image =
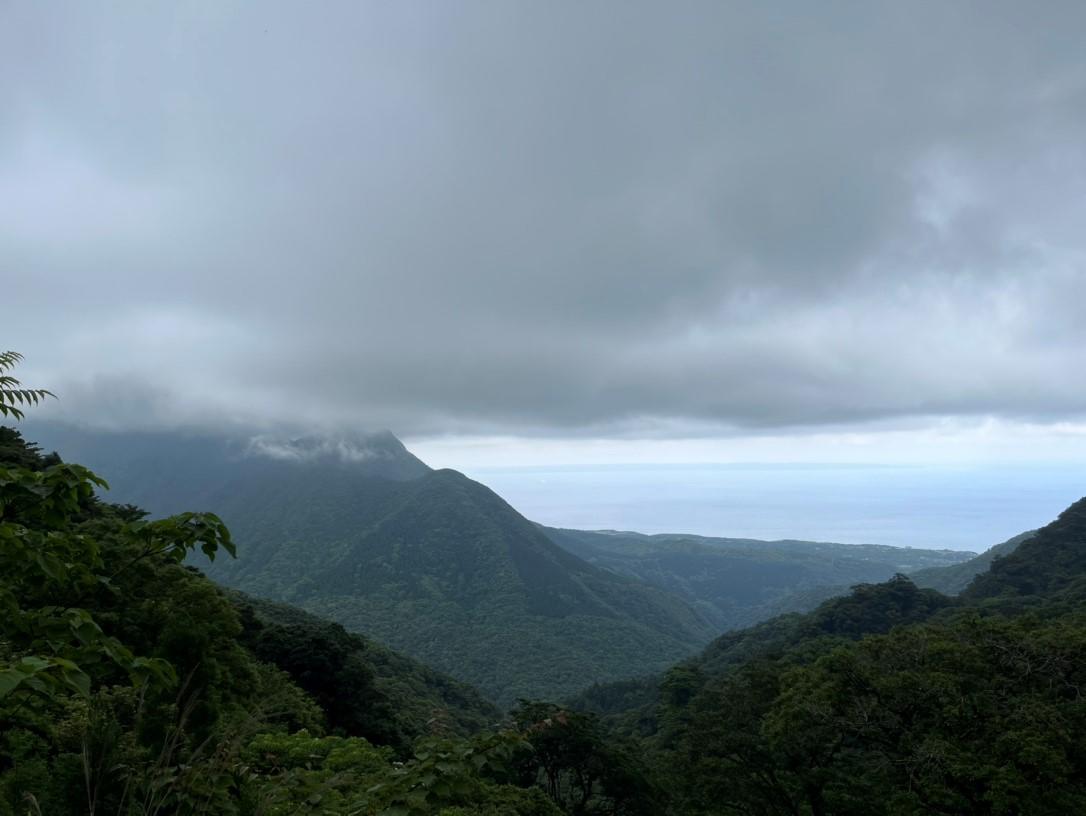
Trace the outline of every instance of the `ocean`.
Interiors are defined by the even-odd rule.
[[[725,465],[658,465],[477,468],[467,474],[489,486],[528,518],[547,525],[583,529],[610,529],[766,539],[798,539],[981,551],[1016,534],[1048,523],[1072,502],[1086,495],[1086,467],[1056,466],[918,466],[729,464]]]

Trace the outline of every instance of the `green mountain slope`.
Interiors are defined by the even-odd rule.
[[[182,560],[194,548],[226,557],[235,550],[227,530],[216,517],[195,511],[148,522],[136,507],[106,504],[95,496],[96,477],[84,468],[45,455],[10,428],[0,427],[0,686],[0,813],[76,816],[83,814],[488,814],[492,816],[557,816],[561,813],[534,782],[549,757],[531,719],[463,737],[481,724],[493,724],[497,712],[472,690],[302,612],[229,594]],[[631,764],[592,734],[598,755],[619,759],[620,767],[593,776],[595,798],[616,802],[628,799]]]
[[[967,552],[799,541],[767,541],[706,537],[680,534],[646,535],[628,532],[567,530],[543,527],[543,531],[557,544],[590,562],[638,579],[685,598],[722,630],[741,628],[789,611],[806,611],[829,597],[848,593],[849,585],[885,581],[894,575],[932,567],[955,566],[974,555]]]
[[[437,471],[409,482],[368,486],[367,501],[328,509],[324,525],[292,526],[292,504],[263,505],[258,516],[244,516],[232,506],[222,508],[244,553],[236,565],[212,566],[210,575],[252,592],[294,603],[405,651],[442,670],[474,683],[504,705],[520,697],[554,696],[577,689],[586,678],[615,678],[673,662],[709,639],[713,629],[689,607],[665,593],[588,565],[557,547],[490,490],[453,471]]]
[[[654,677],[594,686],[576,702],[600,717],[547,704],[521,705],[503,730],[465,739],[448,735],[407,745],[419,733],[466,734],[495,711],[463,685],[387,652],[306,612],[224,591],[180,559],[199,544],[225,555],[235,548],[217,519],[197,513],[146,523],[136,509],[97,501],[87,473],[59,463],[0,428],[1,541],[0,597],[9,613],[0,622],[0,813],[125,812],[129,792],[161,812],[274,812],[477,813],[532,816],[561,812],[696,816],[727,812],[766,816],[805,814],[1065,814],[1086,808],[1086,498],[992,564],[956,598],[918,587],[905,576],[857,587],[806,615],[791,614],[718,638],[701,653]],[[449,470],[395,480],[318,467],[292,487],[311,502],[343,488],[322,482],[324,472],[356,488],[379,481],[383,491],[349,509],[366,528],[329,549],[334,558],[300,555],[326,586],[366,584],[355,559],[377,540],[389,543],[376,572],[414,582],[411,596],[458,597],[458,608],[485,608],[492,598],[469,593],[473,563],[502,543],[508,564],[489,574],[500,596],[515,576],[517,602],[535,618],[596,616],[625,607],[609,593],[614,578],[555,546],[486,489]],[[244,494],[246,482],[223,482],[231,468],[223,462],[199,487]],[[444,525],[453,524],[475,546],[451,552],[443,543]],[[289,575],[273,574],[268,580],[290,587]]]
[[[752,661],[778,659],[791,652],[793,659],[802,660],[837,643],[888,632],[896,626],[924,621],[952,605],[952,601],[934,590],[919,588],[905,576],[898,574],[885,583],[857,585],[845,594],[822,602],[814,611],[806,614],[793,613],[781,615],[746,628],[728,632],[716,638],[698,654],[673,667],[665,674],[632,681],[597,685],[572,698],[569,703],[577,709],[612,715],[623,715],[629,728],[633,719],[639,720],[638,729],[652,733],[656,731],[662,691],[682,687],[689,697],[713,678]]]
[[[852,641],[869,635],[884,634],[899,625],[916,624],[973,609],[1012,611],[1042,605],[1053,610],[1062,598],[1061,612],[1073,609],[1076,598],[1086,598],[1086,498],[1069,507],[1057,520],[1040,530],[1020,534],[963,563],[920,570],[913,576],[897,575],[883,584],[863,584],[852,587],[818,587],[783,597],[779,605],[809,603],[809,610],[784,612],[749,627],[721,634],[699,653],[660,675],[591,687],[569,700],[574,707],[619,718],[623,730],[636,729],[656,733],[663,688],[685,683],[690,696],[715,678],[754,661],[771,660],[809,661],[843,639]],[[957,600],[924,583],[960,588],[963,581],[968,585]],[[819,597],[820,593],[832,593],[832,597]]]
[[[995,559],[1005,556],[1012,552],[1024,541],[1034,536],[1037,531],[1029,531],[1013,537],[960,564],[937,567],[930,567],[910,573],[910,576],[918,586],[934,589],[949,595],[956,595],[966,588],[976,576],[988,571]]]
[[[571,701],[573,707],[603,715],[614,733],[635,737],[662,779],[670,780],[675,814],[731,812],[756,814],[1047,813],[1079,812],[1086,802],[1086,711],[1079,691],[1086,675],[1086,501],[1081,499],[1041,530],[1012,539],[957,599],[916,585],[904,575],[882,584],[855,587],[849,595],[824,602],[811,613],[785,615],[715,639],[703,652],[656,677],[592,687]]]
[[[347,632],[342,626],[288,605],[257,599],[236,591],[226,591],[238,611],[243,628],[241,642],[258,657],[285,671],[335,718],[331,724],[350,732],[352,721],[378,719],[390,733],[382,735],[389,744],[403,744],[420,735],[441,732],[469,735],[499,723],[503,714],[474,688],[363,636]],[[370,676],[378,695],[376,700],[358,700],[357,676]],[[354,729],[373,734],[377,729]]]
[[[652,727],[651,747],[682,779],[677,788],[691,814],[719,808],[749,813],[1064,813],[1086,808],[1086,716],[1080,689],[1086,678],[1086,499],[1082,499],[1037,533],[1014,540],[956,599],[914,587],[902,595],[879,586],[848,614],[837,599],[789,622],[786,617],[711,644],[691,670],[671,670],[658,684],[655,699],[642,705],[636,720]],[[932,601],[903,607],[892,596],[925,595]],[[843,630],[825,623],[842,617],[850,624]]]
[[[591,683],[660,669],[698,650],[717,630],[679,597],[587,563],[557,546],[492,491],[454,471],[431,471],[404,451],[382,457],[345,457],[337,447],[310,445],[304,455],[253,449],[221,441],[187,440],[183,466],[174,467],[170,457],[180,446],[175,440],[142,438],[132,452],[125,437],[107,436],[82,442],[77,453],[111,480],[114,500],[138,501],[160,515],[191,506],[210,507],[227,522],[238,544],[239,559],[200,565],[216,580],[254,595],[295,604],[371,636],[479,688],[504,705],[520,697],[558,697]],[[394,470],[389,479],[377,467]]]
[[[989,570],[977,576],[961,594],[962,599],[968,603],[997,598],[1009,598],[1077,601],[1086,599],[1086,497],[1069,507],[1054,521],[1019,543],[1011,552],[993,561]]]
[[[995,559],[1010,553],[1023,541],[1034,535],[1035,530],[1014,537],[993,547],[979,555],[957,563],[950,563],[943,566],[929,566],[913,571],[907,568],[901,570],[919,587],[938,591],[947,595],[956,595],[969,585],[976,576],[987,571]],[[754,622],[771,619],[780,615],[811,612],[827,600],[848,595],[851,589],[852,583],[831,584],[827,583],[803,587],[787,593],[756,609],[757,617]],[[941,554],[943,551],[914,550],[910,552]],[[971,554],[966,552],[950,553],[954,557],[963,557]],[[876,577],[871,580],[885,580],[885,577]]]

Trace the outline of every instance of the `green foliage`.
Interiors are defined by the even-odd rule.
[[[247,783],[241,795],[247,811],[272,816],[285,816],[289,814],[350,812],[353,802],[391,770],[392,753],[390,749],[377,748],[362,738],[320,737],[302,731],[292,734],[259,734],[243,747],[241,759],[247,772]]]
[[[370,636],[480,690],[503,707],[522,697],[561,697],[590,684],[663,669],[706,644],[718,631],[706,617],[672,594],[586,563],[558,546],[489,489],[451,470],[431,471],[387,434],[372,453],[355,461],[331,455],[310,455],[322,447],[317,441],[295,440],[278,448],[285,458],[264,457],[245,440],[163,434],[96,434],[50,429],[52,439],[108,475],[115,494],[163,516],[196,506],[214,510],[229,524],[242,557],[199,566],[214,580],[252,595],[297,606]]]
[[[321,704],[331,730],[350,736],[362,736],[379,744],[396,746],[398,752],[404,752],[417,737],[438,734],[467,736],[500,721],[500,712],[472,688],[359,635],[347,632],[343,627],[294,608],[231,593],[243,623],[242,643],[259,658],[287,671],[293,680]]]
[[[440,816],[626,816],[963,814],[1049,816],[1086,810],[1086,499],[999,559],[956,600],[919,588],[903,576],[857,587],[806,615],[789,614],[719,638],[701,653],[658,677],[590,687],[571,708],[523,700],[504,729],[468,734],[495,712],[462,686],[310,614],[222,591],[183,561],[190,552],[234,552],[226,527],[214,516],[187,513],[152,522],[134,507],[103,504],[94,495],[98,477],[0,430],[0,814],[149,814]],[[440,473],[383,487],[351,522],[366,521],[361,533],[304,553],[280,540],[261,579],[318,603],[368,603],[350,592],[376,593],[402,627],[439,640],[455,627],[484,625],[488,647],[524,657],[519,672],[555,672],[544,663],[608,661],[626,647],[613,637],[625,625],[647,651],[685,630],[681,611],[623,579],[610,579],[531,535],[500,500],[457,474]],[[286,583],[285,558],[292,550],[323,586]],[[449,619],[427,629],[414,618],[440,612]],[[500,683],[507,664],[495,660],[491,675]],[[375,576],[350,566],[375,563]]]
[[[23,359],[23,355],[13,351],[0,352],[0,416],[24,419],[24,413],[18,406],[30,406],[35,405],[48,396],[55,396],[50,392],[44,389],[30,389],[22,388],[20,381],[9,374],[17,363]]]
[[[99,541],[80,532],[74,521],[93,497],[94,488],[106,484],[84,467],[56,463],[41,471],[0,466],[0,575],[0,614],[3,618],[0,663],[0,703],[13,696],[8,704],[21,705],[25,697],[51,697],[64,688],[89,696],[93,678],[107,677],[112,667],[122,668],[137,685],[150,680],[168,684],[176,679],[170,666],[163,661],[136,656],[117,639],[106,634],[88,610],[79,606],[98,591],[115,589],[114,578],[106,568]],[[213,553],[223,540],[215,520],[194,516],[169,520],[128,530],[133,541],[179,560],[197,542]]]
[[[278,816],[290,814],[378,814],[384,816],[454,816],[465,813],[498,816],[560,816],[539,790],[524,789],[510,783],[515,758],[529,749],[517,733],[505,732],[481,736],[471,740],[430,738],[419,742],[412,757],[405,763],[393,762],[391,750],[376,748],[363,739],[334,737],[316,738],[302,732],[291,735],[263,735],[252,740],[242,753],[247,775],[241,794],[249,812]]]
[[[789,615],[719,638],[700,656],[658,678],[651,698],[642,690],[632,698],[636,709],[610,715],[611,732],[639,733],[633,723],[644,725],[641,744],[659,777],[676,779],[670,811],[676,814],[932,814],[1062,814],[1086,809],[1086,710],[1081,693],[1086,673],[1086,499],[1034,535],[1023,537],[956,601],[916,587],[901,575],[884,584],[856,587],[850,596],[829,601],[809,615]],[[607,689],[595,689],[578,701],[608,700]]]
[[[521,760],[521,782],[540,785],[564,812],[574,814],[598,814],[610,816],[648,816],[661,812],[664,795],[650,782],[648,770],[638,759],[633,746],[606,734],[598,720],[592,715],[573,711],[548,703],[522,701],[512,713],[515,724],[532,748]]]
[[[180,563],[196,548],[209,556],[234,549],[223,523],[213,515],[189,513],[149,523],[130,508],[102,504],[93,493],[106,484],[87,469],[43,456],[13,431],[2,437],[0,468],[0,727],[0,790],[9,804],[31,798],[43,812],[78,812],[106,802],[117,811],[176,798],[209,782],[214,775],[177,772],[179,758],[198,756],[197,743],[220,733],[256,690],[273,697],[296,692],[256,664],[236,642],[237,624],[220,592]],[[294,693],[292,713],[310,721],[315,707]]]
[[[1007,555],[1014,551],[1020,544],[1036,535],[1036,531],[1028,531],[996,545],[978,556],[960,564],[928,568],[909,574],[918,586],[935,589],[947,595],[956,595],[963,591],[976,577],[988,571],[996,559]]]
[[[698,813],[725,805],[742,813],[920,814],[925,813],[1057,814],[1081,811],[1086,805],[1086,715],[1078,690],[1086,679],[1086,630],[1081,619],[1050,622],[967,618],[950,624],[906,628],[838,648],[809,665],[789,667],[785,662],[750,664],[714,683],[696,702],[697,711],[681,746],[689,797]]]
[[[925,621],[938,611],[949,608],[952,602],[937,592],[917,589],[908,578],[900,575],[885,583],[857,585],[848,595],[826,601],[808,615],[791,614],[780,616],[747,629],[726,633],[715,640],[698,656],[678,665],[661,677],[639,681],[640,689],[628,708],[599,708],[597,702],[614,695],[607,687],[576,697],[571,703],[574,707],[609,715],[609,722],[617,733],[646,736],[665,746],[670,744],[675,727],[685,716],[679,709],[711,678],[756,660],[781,659],[793,663],[809,662],[841,643],[868,635],[889,632],[894,626]]]
[[[210,572],[249,591],[259,591],[335,620],[352,630],[364,631],[452,675],[475,684],[501,705],[521,696],[555,696],[578,689],[588,680],[620,677],[648,667],[660,667],[687,654],[710,637],[711,629],[692,611],[666,594],[594,568],[560,550],[492,492],[454,472],[441,471],[395,485],[395,491],[361,508],[356,501],[326,507],[325,527],[336,521],[330,534],[303,539],[314,566],[305,572],[276,556],[271,548],[284,546],[291,505],[273,511],[283,523],[277,533],[267,512],[261,517],[262,536],[239,518],[234,525],[256,551],[250,564]]]
[[[186,513],[149,523],[135,507],[103,504],[93,493],[104,484],[88,470],[43,455],[14,432],[0,436],[0,596],[6,616],[0,625],[0,816],[30,813],[142,816],[153,814],[312,814],[555,816],[558,812],[541,790],[519,785],[520,759],[532,749],[521,735],[509,730],[463,738],[468,723],[495,719],[497,713],[471,690],[300,611],[226,595],[183,561],[189,551],[234,553],[228,532],[216,516]],[[440,702],[445,713],[420,726],[415,713],[405,718],[377,684],[377,665],[387,688],[423,689],[420,701],[404,701],[410,711]],[[385,748],[358,736],[321,736],[327,727],[389,743]],[[447,734],[426,738],[409,749],[409,739],[426,730]]]
[[[227,522],[239,546],[240,559],[198,563],[214,580],[252,595],[298,606],[415,657],[437,670],[478,687],[503,707],[519,697],[557,697],[575,692],[587,684],[662,669],[705,645],[717,630],[688,604],[668,593],[593,566],[563,550],[487,488],[451,470],[430,471],[390,438],[378,453],[359,462],[330,458],[272,459],[222,440],[162,436],[74,435],[65,438],[76,449],[83,447],[120,495],[162,515],[199,505],[214,510]]]
[[[1086,601],[1086,499],[1081,499],[1068,508],[1054,521],[1020,543],[1017,548],[993,562],[989,571],[978,576],[962,594],[966,600],[975,601],[999,598],[1019,598],[1064,596],[1075,601]]]

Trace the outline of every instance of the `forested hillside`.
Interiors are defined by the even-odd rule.
[[[574,708],[603,714],[613,734],[635,735],[660,775],[673,779],[671,808],[681,814],[1062,814],[1086,808],[1086,711],[1080,691],[1086,675],[1086,505],[1083,498],[1045,528],[1023,538],[955,599],[918,587],[902,575],[883,585],[863,585],[805,615],[787,615],[717,639],[700,655],[655,678],[591,688],[572,702]]]
[[[748,626],[785,611],[805,611],[833,594],[844,594],[852,584],[887,580],[894,575],[924,569],[954,568],[974,555],[959,551],[802,541],[767,541],[674,534],[644,535],[632,532],[571,530],[542,527],[554,542],[592,563],[638,579],[683,597],[709,618],[720,631]]]
[[[391,761],[409,757],[417,737],[473,732],[497,714],[472,691],[410,662],[306,615],[229,596],[181,561],[194,549],[226,558],[235,550],[228,531],[215,516],[189,513],[149,523],[135,507],[105,504],[93,496],[103,483],[87,470],[45,455],[10,428],[0,428],[0,711],[0,814],[288,813],[319,803],[362,806],[361,812],[394,811],[414,791],[451,805],[496,802],[494,813],[550,813],[544,797],[488,779],[485,763],[520,744],[514,734],[453,749],[439,740],[430,750],[451,755],[447,768],[435,772],[455,789],[437,792],[419,778],[436,771],[421,758],[399,766]],[[434,704],[426,720],[419,707]]]
[[[920,586],[935,589],[946,594],[955,595],[967,588],[976,576],[988,571],[995,559],[1008,555],[1012,552],[1024,541],[1034,536],[1036,531],[1030,531],[1015,536],[960,564],[937,567],[930,567],[913,572],[910,577]]]
[[[149,523],[134,506],[105,504],[94,493],[106,484],[87,469],[45,455],[10,428],[0,428],[0,701],[0,814],[148,816],[152,814],[266,816],[293,814],[369,814],[373,816],[558,816],[571,800],[537,782],[571,767],[571,759],[550,749],[558,742],[575,748],[591,800],[614,813],[651,814],[658,796],[631,755],[587,717],[569,717],[543,704],[521,707],[505,721],[473,690],[304,612],[223,591],[183,561],[196,548],[208,556],[229,557],[236,551],[228,530],[216,516],[189,512]]]
[[[191,506],[210,507],[227,522],[240,549],[237,560],[197,561],[215,580],[260,597],[290,602],[375,638],[477,687],[504,706],[521,697],[562,697],[592,683],[660,669],[698,650],[720,630],[680,597],[588,563],[557,546],[492,491],[452,470],[430,471],[389,434],[331,443],[261,440],[258,446],[222,438],[95,434],[59,429],[46,438],[69,443],[111,479],[112,495],[139,502],[164,515]]]
[[[789,614],[719,637],[700,654],[654,677],[592,686],[566,706],[528,701],[505,719],[473,690],[309,613],[220,589],[183,561],[196,549],[222,560],[237,546],[217,516],[188,513],[150,522],[133,506],[106,504],[94,496],[97,476],[39,451],[8,428],[0,432],[0,599],[6,611],[0,641],[0,814],[338,814],[484,816],[790,814],[1067,814],[1086,809],[1086,587],[1086,498],[993,562],[957,599],[918,586],[901,574],[882,584],[863,584],[807,614]],[[406,547],[396,533],[485,518],[498,536],[509,517],[485,489],[454,473],[436,471],[400,484],[439,485],[425,505],[434,515],[389,516],[379,528]],[[582,574],[577,595],[541,544],[529,566],[540,578],[526,595],[543,615],[554,604],[572,604],[563,621],[575,624],[578,604],[608,598]]]
[[[287,605],[262,600],[229,590],[225,594],[237,610],[242,627],[240,641],[254,656],[283,670],[327,712],[330,729],[378,737],[382,742],[407,748],[418,735],[436,732],[468,736],[500,723],[504,713],[484,698],[477,690],[359,634],[348,632],[340,625]]]
[[[562,697],[591,682],[627,677],[662,668],[695,651],[719,631],[750,625],[785,610],[804,610],[858,582],[882,581],[896,573],[961,562],[971,553],[792,541],[769,542],[689,536],[562,530],[531,525],[491,491],[452,471],[432,472],[390,434],[346,438],[250,439],[172,433],[112,434],[46,424],[37,429],[49,443],[89,461],[111,479],[112,494],[165,515],[190,506],[212,507],[229,525],[242,549],[239,559],[202,565],[216,580],[262,597],[289,601],[364,632],[477,686],[505,705],[522,696]]]

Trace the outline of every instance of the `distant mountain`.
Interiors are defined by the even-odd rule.
[[[652,535],[613,531],[582,531],[541,527],[554,542],[591,563],[640,580],[685,598],[722,630],[747,626],[781,613],[810,610],[829,597],[846,594],[853,584],[883,582],[896,574],[931,568],[954,568],[976,555],[970,552],[787,540],[767,541],[674,534]]]
[[[97,469],[112,484],[111,500],[137,503],[160,515],[197,507],[219,513],[232,529],[240,557],[201,565],[215,580],[258,596],[289,602],[371,636],[477,687],[505,705],[520,697],[558,697],[591,683],[661,669],[702,647],[717,631],[712,623],[676,596],[589,563],[562,549],[489,489],[451,470],[430,471],[389,434],[334,443],[140,435],[35,432],[43,445]]]
[[[976,576],[987,571],[994,560],[1011,552],[1023,541],[1035,535],[1034,530],[1016,536],[966,560],[941,566],[929,566],[914,571],[903,567],[900,572],[907,575],[918,587],[936,590],[947,595],[956,595],[966,588]],[[814,610],[827,600],[848,595],[853,587],[851,583],[805,586],[781,596],[758,609],[759,620],[767,620],[780,615],[791,613],[805,613]],[[973,554],[968,552],[950,552],[951,557],[967,557]],[[934,551],[912,550],[911,552],[944,552]]]

